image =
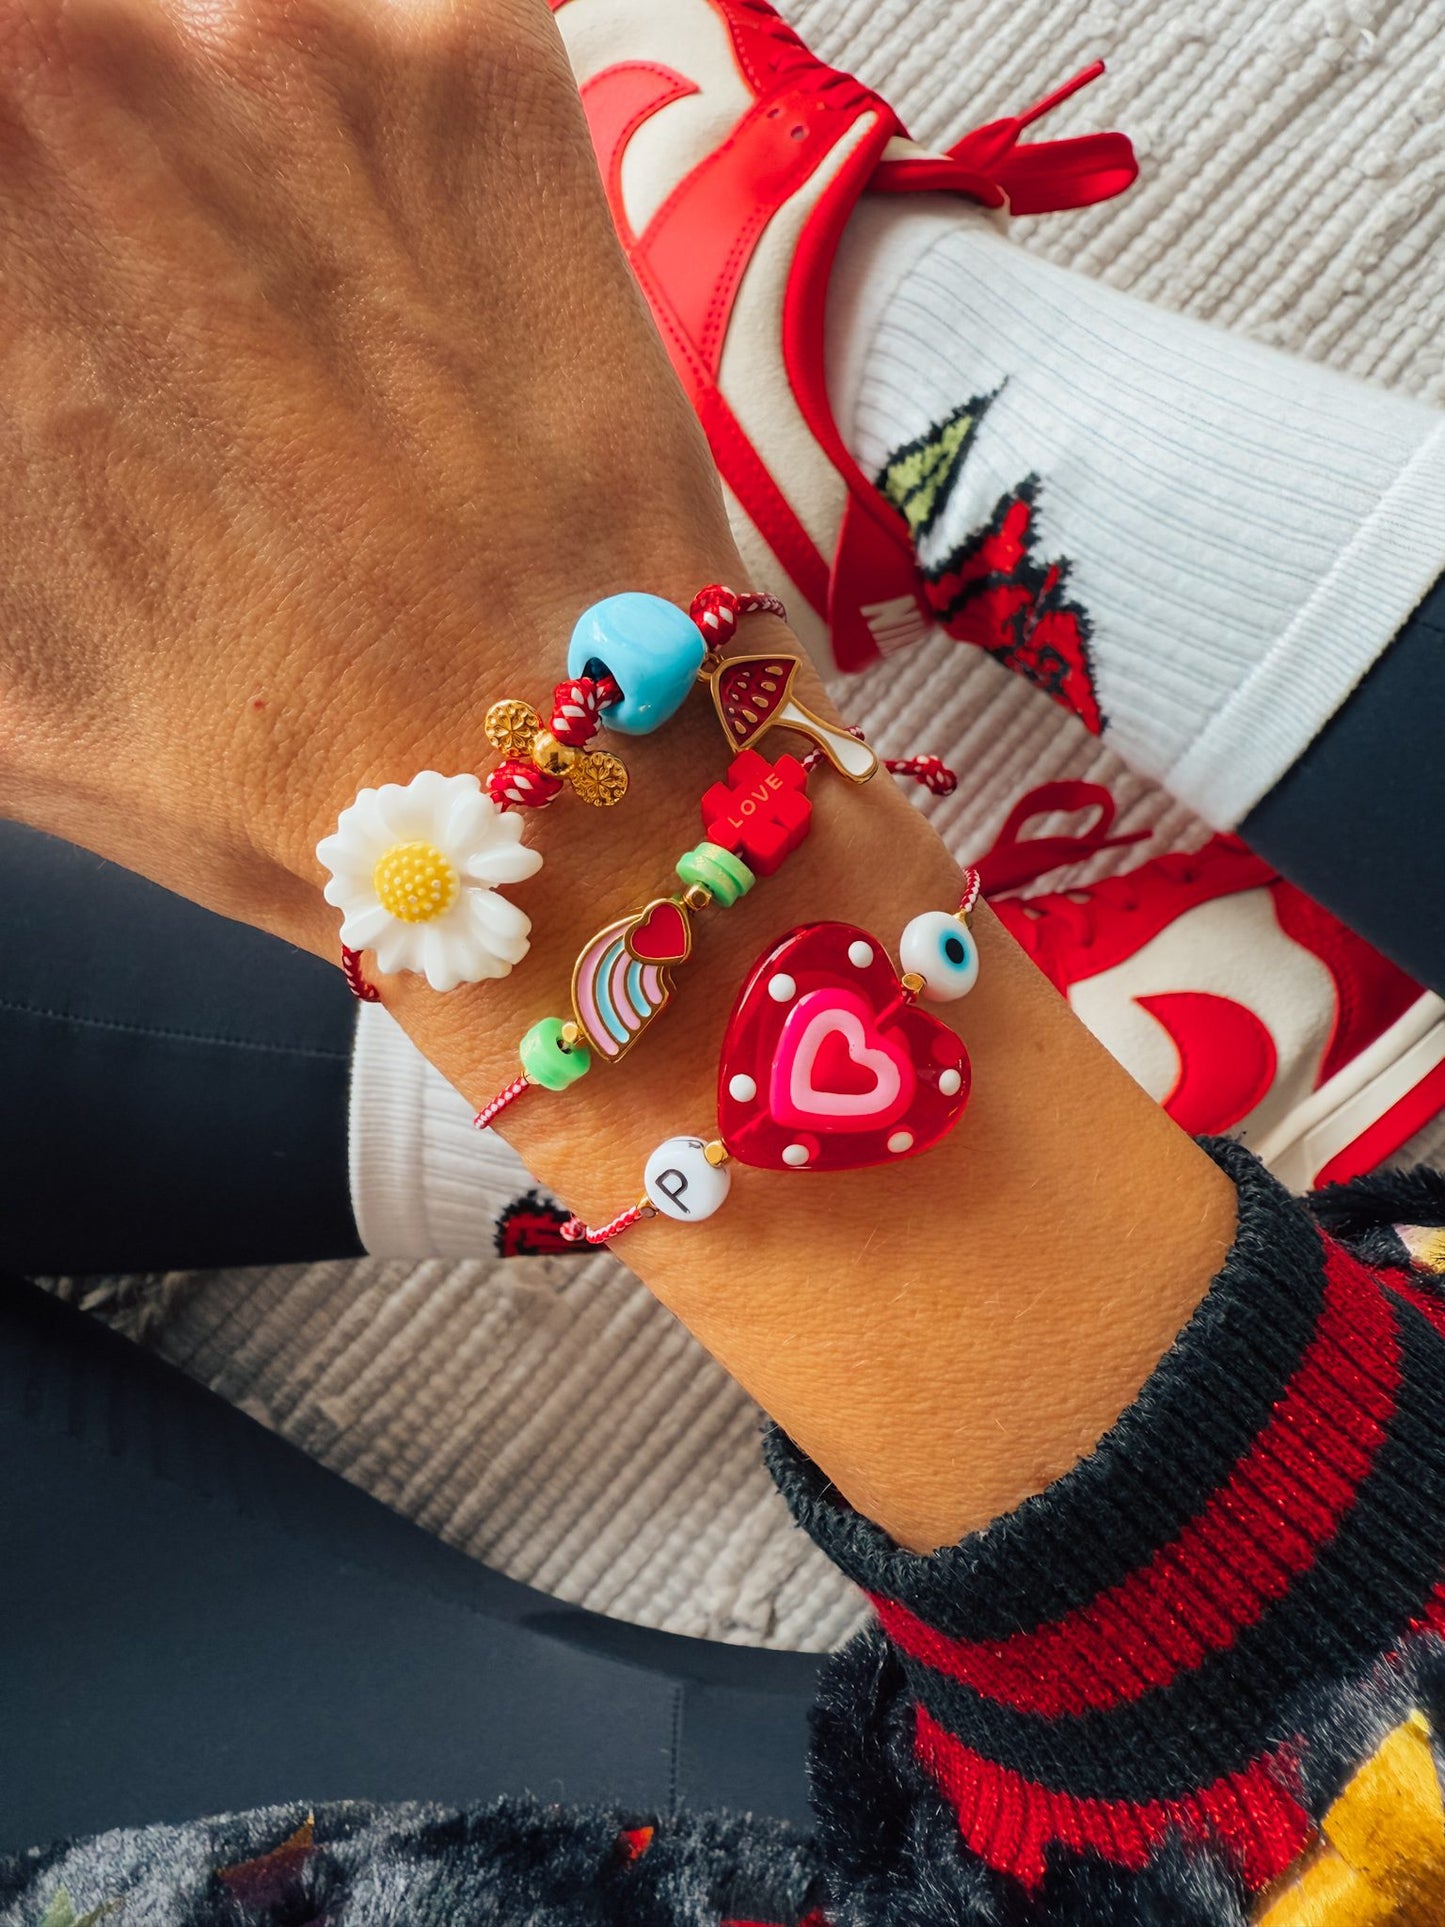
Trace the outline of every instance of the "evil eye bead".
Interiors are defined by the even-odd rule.
[[[960,998],[974,988],[979,974],[978,948],[972,933],[961,918],[947,912],[933,911],[914,917],[904,929],[900,942],[900,961],[903,972],[923,979],[925,997],[943,1003]]]
[[[624,734],[648,734],[668,722],[681,708],[693,686],[707,651],[701,633],[687,612],[661,597],[639,592],[626,592],[605,599],[586,609],[574,628],[567,655],[568,676],[598,679],[609,674],[623,692],[621,700],[602,711],[604,726]]]
[[[519,1048],[522,1070],[530,1082],[550,1091],[562,1091],[580,1079],[590,1068],[590,1053],[579,1037],[572,1042],[567,1035],[569,1029],[576,1038],[576,1026],[565,1026],[557,1018],[546,1018],[533,1025],[522,1037]]]
[[[685,1223],[699,1222],[715,1214],[725,1201],[730,1189],[731,1177],[720,1145],[694,1137],[675,1137],[662,1142],[649,1157],[644,1170],[644,1190],[651,1205],[661,1214]]]

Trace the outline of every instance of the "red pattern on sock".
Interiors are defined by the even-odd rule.
[[[921,1708],[916,1710],[915,1754],[955,1810],[965,1844],[989,1865],[1033,1888],[1045,1877],[1047,1852],[1052,1846],[1093,1853],[1130,1870],[1142,1869],[1170,1831],[1224,1846],[1251,1891],[1258,1891],[1285,1870],[1307,1843],[1314,1827],[1294,1791],[1291,1756],[1285,1749],[1184,1798],[1143,1802],[1080,1798],[1041,1785],[972,1751]]]
[[[1393,1316],[1374,1276],[1337,1245],[1329,1244],[1325,1293],[1317,1331],[1267,1425],[1233,1472],[1173,1542],[1122,1583],[1076,1612],[1001,1641],[971,1642],[940,1633],[893,1600],[873,1598],[880,1622],[902,1652],[991,1698],[1041,1717],[1070,1716],[1131,1701],[1170,1684],[1211,1652],[1225,1649],[1305,1572],[1348,1512],[1393,1414],[1400,1369]]]

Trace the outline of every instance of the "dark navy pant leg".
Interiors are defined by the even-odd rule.
[[[1288,773],[1248,816],[1239,831],[1245,841],[1419,980],[1445,995],[1445,660],[1445,583],[1442,578],[1342,708]]]
[[[818,1660],[662,1634],[588,1614],[493,1573],[415,1527],[168,1366],[31,1285],[0,1277],[0,1851],[108,1828],[283,1802],[354,1798],[464,1803],[527,1790],[546,1800],[617,1802],[639,1813],[720,1806],[806,1821],[804,1753]]]
[[[360,1254],[348,1185],[346,1119],[354,1005],[338,970],[273,938],[214,915],[82,850],[13,824],[0,824],[0,1266],[24,1273],[156,1270],[304,1260]]]

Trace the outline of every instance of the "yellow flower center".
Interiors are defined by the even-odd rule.
[[[373,874],[373,886],[380,904],[393,918],[406,923],[427,922],[441,915],[454,903],[461,883],[456,869],[439,849],[421,840],[392,847],[376,864]]]

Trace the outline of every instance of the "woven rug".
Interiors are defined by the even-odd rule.
[[[352,1264],[63,1285],[336,1470],[478,1558],[574,1602],[654,1626],[735,1641],[822,1650],[840,1641],[860,1619],[860,1599],[790,1525],[756,1458],[756,1414],[743,1394],[613,1258]],[[1092,125],[1122,125],[1138,145],[1144,179],[1121,203],[1018,227],[1020,244],[1157,302],[1445,405],[1445,0],[987,0],[785,0],[784,9],[823,56],[885,90],[919,139],[939,142],[1029,101],[1100,53],[1111,75],[1049,122],[1050,137]],[[1127,772],[1063,712],[983,657],[940,639],[837,693],[842,706],[888,754],[934,748],[961,772],[959,793],[926,807],[960,856],[986,847],[1019,792],[1057,775],[1106,783],[1120,805],[1120,828],[1152,827],[1149,852],[1198,843],[1203,828]],[[1138,861],[1136,850],[1050,881],[1050,888]],[[1445,1129],[1436,1125],[1412,1154],[1445,1156]]]

